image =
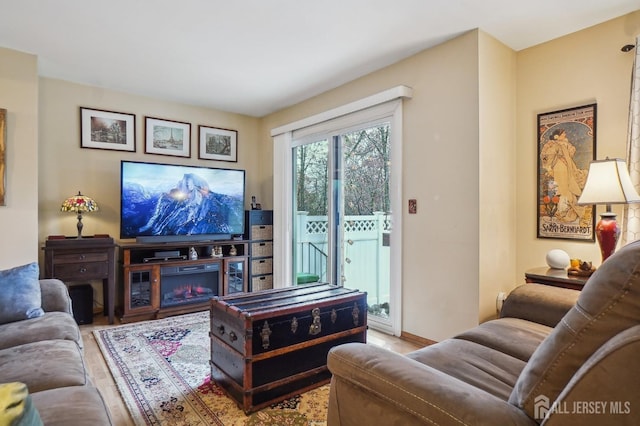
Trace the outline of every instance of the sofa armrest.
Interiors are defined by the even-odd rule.
[[[73,315],[72,310],[72,304],[67,287],[63,282],[57,279],[40,279],[41,294],[41,299],[42,309],[46,312],[51,312],[56,311],[65,312]]]
[[[510,317],[524,319],[551,327],[555,327],[560,320],[575,304],[581,291],[540,284],[529,283],[516,287],[508,296],[504,303],[499,317]]]
[[[508,424],[513,425],[535,425],[536,423],[517,407],[486,392],[421,363],[404,356],[370,344],[348,343],[332,348],[328,355],[328,369],[333,373],[329,400],[328,425],[357,426],[368,424],[422,424],[459,425],[463,424],[484,425]]]
[[[570,409],[563,412],[546,412],[547,416],[541,424],[545,426],[581,426],[613,424],[618,425],[638,425],[640,420],[640,360],[638,356],[640,352],[640,325],[636,325],[619,333],[604,344],[582,365],[562,391],[554,403],[561,407]],[[576,410],[581,407],[588,407],[588,410]],[[566,413],[571,409],[570,416]]]

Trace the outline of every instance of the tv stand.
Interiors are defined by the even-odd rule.
[[[210,297],[248,291],[247,269],[248,263],[248,240],[225,240],[223,241],[192,241],[124,244],[120,246],[122,253],[122,322],[162,318],[173,315],[205,310],[209,309]],[[189,254],[192,247],[198,255],[196,260]]]

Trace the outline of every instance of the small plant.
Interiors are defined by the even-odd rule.
[[[385,302],[381,304],[368,305],[367,308],[368,313],[369,313],[376,316],[387,318],[389,317],[389,302]]]

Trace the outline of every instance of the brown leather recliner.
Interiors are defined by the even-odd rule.
[[[328,355],[328,366],[332,374],[328,416],[328,425],[497,425],[640,425],[640,241],[624,247],[608,259],[591,277],[581,292],[536,284],[525,284],[515,289],[506,300],[499,319],[489,321],[452,338],[403,356],[372,345],[352,343],[334,347]]]

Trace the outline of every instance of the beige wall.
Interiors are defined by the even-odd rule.
[[[36,56],[0,47],[0,108],[7,109],[6,171],[5,192],[5,206],[0,206],[0,270],[38,260],[38,173],[38,91],[37,60]]]
[[[120,160],[127,160],[231,168],[246,169],[247,194],[263,197],[259,177],[260,158],[257,154],[256,143],[258,136],[258,119],[246,116],[160,100],[52,79],[40,78],[40,133],[39,154],[40,158],[39,201],[40,217],[38,229],[40,243],[49,235],[77,235],[75,214],[60,213],[60,204],[65,198],[74,194],[79,190],[95,199],[100,208],[99,212],[85,215],[83,234],[107,233],[119,240],[120,176]],[[136,153],[128,152],[80,148],[80,106],[136,114]],[[144,116],[170,119],[191,123],[191,158],[148,154],[144,153]],[[198,160],[198,125],[203,125],[238,130],[238,163],[204,160]]]
[[[85,233],[119,233],[119,159],[242,168],[247,169],[247,194],[256,194],[266,209],[273,206],[271,129],[401,84],[414,88],[414,98],[405,102],[404,147],[404,206],[408,198],[418,198],[418,215],[403,213],[403,331],[438,341],[491,316],[497,291],[507,291],[522,282],[525,269],[543,265],[546,251],[560,247],[575,256],[600,262],[597,244],[536,239],[536,114],[592,102],[598,102],[597,157],[624,156],[632,53],[621,53],[619,48],[640,33],[640,11],[517,53],[482,32],[474,31],[282,111],[259,119],[38,77],[36,56],[0,48],[0,91],[8,113],[7,174],[7,207],[0,207],[0,233],[3,239],[0,268],[35,260],[47,234],[75,234],[75,217],[58,212],[61,200],[80,189],[100,202],[101,212],[85,216]],[[137,114],[137,153],[81,149],[79,139],[79,109],[79,105]],[[143,154],[144,115],[186,121],[192,124],[192,159]],[[239,129],[239,160],[238,164],[197,160],[197,124]]]
[[[550,42],[518,52],[517,61],[517,174],[517,279],[520,283],[527,268],[546,265],[545,256],[550,249],[558,248],[567,251],[571,256],[593,261],[596,266],[602,262],[597,243],[550,239],[537,239],[536,234],[536,218],[537,114],[597,102],[597,127],[596,144],[597,158],[614,157],[626,158],[625,150],[627,133],[630,83],[634,52],[624,53],[619,50],[624,44],[635,43],[635,37],[640,34],[640,15],[639,11]],[[612,206],[621,220],[621,206]],[[604,206],[598,206],[597,213],[604,211]]]
[[[403,331],[437,340],[494,315],[496,294],[522,284],[525,269],[545,265],[545,253],[552,248],[563,248],[572,255],[599,262],[600,256],[596,243],[574,243],[561,240],[536,239],[536,114],[597,101],[598,105],[598,156],[624,156],[632,54],[620,53],[620,46],[631,42],[640,29],[637,12],[517,53],[482,32],[472,32],[265,118],[262,124],[262,151],[267,156],[273,155],[270,129],[370,95],[402,83],[414,89],[414,98],[405,102],[404,151],[404,204],[408,198],[418,198],[419,214],[403,214]],[[454,163],[449,168],[443,158]]]
[[[482,321],[496,317],[496,299],[499,292],[508,293],[514,286],[516,242],[516,210],[515,206],[516,144],[515,108],[516,100],[516,52],[501,43],[487,34],[480,32],[479,77],[480,84],[479,95],[479,162],[480,166],[478,191],[480,208],[479,233],[480,248],[479,257],[479,319]]]

